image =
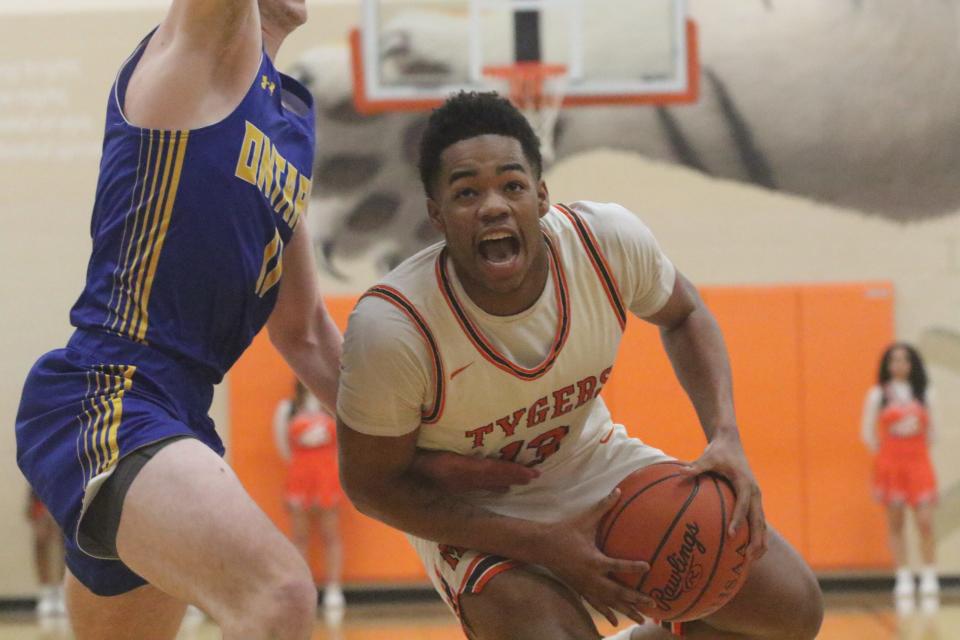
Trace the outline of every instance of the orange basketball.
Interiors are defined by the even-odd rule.
[[[727,534],[735,500],[729,481],[718,475],[707,473],[693,478],[679,472],[680,463],[671,462],[651,465],[633,473],[620,483],[621,494],[616,504],[604,517],[598,529],[597,545],[609,557],[647,561],[651,568],[646,575],[620,574],[613,576],[623,584],[634,588],[654,599],[655,607],[637,607],[645,615],[658,620],[680,622],[702,618],[718,610],[736,594],[744,582],[749,566],[746,550],[749,542],[749,527],[744,523],[733,537]]]

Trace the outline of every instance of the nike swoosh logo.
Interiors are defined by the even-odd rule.
[[[613,434],[614,433],[615,427],[611,427],[607,434],[600,440],[600,444],[604,444],[609,441]]]
[[[452,372],[450,376],[450,380],[451,380],[468,368],[473,365],[475,361],[472,361],[466,365]]]

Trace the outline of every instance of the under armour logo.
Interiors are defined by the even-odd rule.
[[[261,88],[269,90],[270,94],[273,95],[275,88],[275,83],[270,80],[267,75],[263,75],[261,82]]]

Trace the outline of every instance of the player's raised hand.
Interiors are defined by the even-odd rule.
[[[543,541],[543,564],[553,572],[566,584],[579,594],[595,609],[614,625],[618,624],[615,610],[640,624],[644,623],[644,618],[636,609],[637,604],[647,607],[654,604],[650,598],[636,590],[624,586],[614,580],[610,575],[627,573],[641,576],[649,570],[648,562],[617,559],[606,556],[596,545],[596,535],[599,524],[604,515],[615,505],[620,493],[620,489],[616,489],[600,502],[577,516],[551,525],[550,532]]]
[[[473,491],[487,491],[497,493],[506,493],[513,485],[525,485],[541,475],[539,471],[517,463],[491,458],[466,456],[444,451],[433,451],[418,449],[413,462],[412,471],[430,480],[446,491],[452,494],[460,494]]]
[[[749,525],[750,541],[747,552],[750,557],[755,560],[763,556],[767,549],[768,537],[762,502],[761,492],[747,459],[738,435],[733,431],[719,433],[708,445],[699,458],[686,467],[685,471],[691,475],[696,475],[707,472],[715,472],[727,478],[733,486],[736,497],[736,503],[730,522],[729,533],[732,537],[746,519]]]

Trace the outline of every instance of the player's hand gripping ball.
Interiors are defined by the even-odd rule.
[[[682,473],[680,463],[671,462],[650,465],[633,473],[620,483],[621,495],[614,507],[605,515],[598,528],[597,545],[606,555],[615,558],[648,561],[651,570],[643,575],[620,574],[613,576],[616,580],[649,596],[655,602],[653,607],[638,606],[639,612],[654,619],[679,622],[703,618],[718,610],[736,594],[745,581],[750,566],[746,551],[749,541],[749,527],[743,524],[732,538],[728,531],[735,500],[734,492],[725,478],[714,474],[703,474],[695,477]]]

